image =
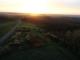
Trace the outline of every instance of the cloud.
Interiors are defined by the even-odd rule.
[[[64,2],[64,4],[66,7],[75,8],[80,8],[80,0],[68,0]]]
[[[80,0],[50,0],[51,2],[52,3],[59,6],[61,5],[67,8],[80,8]]]

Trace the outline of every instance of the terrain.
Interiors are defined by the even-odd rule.
[[[4,38],[6,39],[0,39],[0,60],[27,60],[25,59],[30,60],[78,60],[80,59],[79,55],[80,57],[80,17],[73,16],[55,15],[47,15],[33,16],[29,16],[22,14],[21,15],[17,14],[11,14],[5,15],[5,13],[2,17],[2,14],[0,18],[1,23],[0,24],[1,24],[0,31],[1,38]],[[5,38],[6,34],[7,35],[10,35],[7,37]],[[8,28],[9,26],[9,30]],[[4,27],[4,31],[3,29]]]

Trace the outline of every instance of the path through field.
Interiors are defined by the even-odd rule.
[[[18,21],[19,22],[16,22],[15,26],[12,26],[11,30],[4,35],[4,36],[0,38],[0,46],[4,44],[7,39],[15,32],[16,27],[20,24],[22,23]]]

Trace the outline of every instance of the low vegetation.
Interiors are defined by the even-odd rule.
[[[79,20],[80,18],[62,17],[52,17],[52,18],[47,16],[43,17],[43,16],[39,18],[39,19],[41,20],[37,20],[38,18],[36,19],[37,18],[20,17],[22,16],[18,17],[22,20],[21,23],[22,24],[18,26],[15,31],[13,35],[8,39],[6,41],[5,45],[0,47],[0,60],[80,60],[80,33],[80,24]],[[9,21],[11,20],[9,18],[5,17],[7,18],[2,17],[4,18],[0,18],[4,20],[5,18],[7,23],[3,24],[0,25],[1,29],[0,27],[0,34],[2,37],[5,33],[6,32],[10,30],[12,26],[16,25],[14,23],[14,22],[7,22],[7,19],[9,19]],[[18,18],[12,18],[11,19],[15,20]]]
[[[34,59],[39,60],[37,59],[45,60],[43,59],[49,60],[51,58],[53,60],[53,59],[57,60],[55,59],[60,60],[65,60],[63,59],[68,60],[75,60],[76,58],[75,56],[64,48],[60,46],[59,42],[58,44],[56,40],[60,40],[59,39],[49,32],[44,32],[44,30],[32,24],[22,24],[22,25],[16,28],[15,33],[7,42],[5,45],[0,48],[0,53],[2,60],[6,60],[4,59],[9,60],[9,59],[13,60],[15,59],[19,60],[17,59],[21,60],[25,58],[25,59],[29,59],[30,60]],[[70,58],[73,57],[75,58]],[[13,58],[14,57],[16,58]]]

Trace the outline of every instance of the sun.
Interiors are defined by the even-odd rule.
[[[31,13],[36,15],[37,14],[44,13],[48,12],[48,0],[28,0],[30,1],[26,0],[21,2],[23,3],[21,5],[20,3],[20,8],[18,8],[19,11],[25,13]]]

